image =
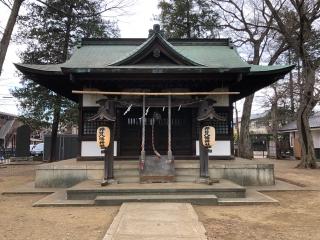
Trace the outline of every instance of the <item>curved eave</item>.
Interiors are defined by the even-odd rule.
[[[49,65],[39,65],[27,64],[14,63],[15,67],[20,71],[25,74],[34,74],[51,75],[63,75],[62,71],[50,70],[50,68],[44,68]],[[40,68],[43,67],[43,69]]]
[[[261,68],[260,72],[259,70],[251,70],[249,74],[247,75],[256,76],[260,76],[274,74],[285,75],[291,71],[293,68],[294,70],[295,65],[286,65],[282,66],[258,66]],[[264,67],[265,69],[266,70],[262,70]],[[274,67],[276,68],[271,68]],[[253,65],[252,67],[254,67]]]
[[[250,69],[249,67],[241,68],[219,68],[197,67],[167,67],[169,66],[163,67],[141,67],[131,66],[133,67],[127,66],[123,67],[117,66],[119,67],[96,68],[61,68],[63,73],[88,74],[88,73],[101,74],[170,74],[193,73],[249,73]]]
[[[241,94],[239,95],[232,96],[232,102],[236,101],[255,93],[255,92],[260,90],[272,84],[278,80],[282,78],[292,70],[295,66],[296,65],[289,65],[287,66],[271,66],[271,68],[268,67],[270,66],[266,66],[265,65],[265,70],[261,71],[250,71],[250,73],[246,75],[244,75],[241,81],[235,82],[232,86],[231,85],[229,90],[232,91],[240,91]],[[264,66],[258,66],[262,68],[260,69],[264,68]]]
[[[77,102],[79,101],[79,97],[72,94],[72,90],[76,89],[76,85],[72,82],[70,80],[68,76],[63,74],[62,72],[54,71],[42,70],[38,68],[34,68],[29,65],[25,64],[14,64],[18,70],[22,72],[28,79],[30,79],[54,92],[71,100]],[[39,67],[42,65],[38,65]]]

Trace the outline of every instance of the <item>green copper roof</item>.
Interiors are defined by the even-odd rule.
[[[164,87],[161,81],[165,81],[166,88],[184,88],[192,90],[212,90],[223,86],[232,91],[240,91],[239,95],[233,97],[230,101],[235,101],[271,84],[289,72],[294,67],[286,65],[282,66],[277,65],[273,66],[250,65],[239,56],[229,39],[163,39],[159,26],[150,31],[150,38],[142,39],[84,39],[80,46],[76,47],[70,59],[64,63],[45,65],[23,64],[15,64],[18,69],[29,78],[46,87],[72,100],[79,101],[79,97],[72,94],[72,90],[88,86],[100,88],[107,87],[111,89],[138,88],[156,89]]]
[[[262,73],[269,72],[269,73],[281,71],[281,70],[290,68],[291,69],[295,66],[293,65],[270,65],[272,66],[266,65],[250,65],[251,69],[250,68],[250,73],[255,73],[253,74]]]
[[[230,40],[226,39],[223,39],[226,40],[218,45],[214,40],[205,42],[195,40],[191,40],[188,42],[178,43],[180,42],[167,42],[169,46],[171,46],[174,51],[196,65],[200,65],[211,68],[247,68],[251,66],[241,59],[235,49],[226,44]],[[138,52],[146,46],[150,41],[150,39],[138,47],[134,44],[130,45],[119,45],[115,43],[114,44],[84,45],[76,49],[75,50],[70,60],[63,64],[63,67],[68,68],[103,68],[112,65],[116,65],[120,62]]]
[[[149,51],[147,49],[151,47],[158,42],[164,48],[169,52],[170,52],[170,55],[174,55],[176,57],[183,63],[186,65],[197,66],[202,65],[198,63],[185,56],[182,52],[180,52],[171,44],[166,40],[164,39],[160,33],[155,33],[137,48],[131,52],[126,56],[118,61],[112,64],[112,65],[116,66],[130,64],[130,61],[134,60],[135,57],[136,59],[139,55],[143,55],[145,51]]]
[[[166,39],[162,36],[162,32],[159,25],[154,25],[153,29],[149,31],[149,37],[145,39],[85,39],[80,46],[77,47],[69,60],[62,64],[42,65],[15,64],[21,70],[45,74],[51,73],[58,74],[63,74],[67,72],[87,73],[92,72],[109,72],[118,73],[134,69],[146,69],[146,73],[150,73],[150,69],[163,69],[163,72],[168,72],[164,69],[170,69],[170,72],[179,72],[184,69],[195,70],[195,73],[208,72],[234,72],[256,74],[263,74],[289,68],[286,66],[255,66],[243,61],[228,39]]]
[[[177,45],[176,44],[175,49],[185,56],[198,63],[205,66],[212,68],[242,68],[249,67],[249,64],[243,61],[238,54],[235,49],[234,49],[229,46],[225,46],[195,45],[185,45],[181,46]]]
[[[175,69],[173,68],[182,69],[203,69],[207,72],[216,69],[214,72],[222,71],[222,72],[234,69],[249,69],[244,72],[250,72],[250,74],[263,74],[274,71],[280,71],[286,69],[291,66],[283,65],[266,66],[256,65],[251,65],[242,60],[234,48],[229,46],[227,38],[222,41],[216,42],[213,40],[202,41],[197,40],[181,41],[173,41],[169,44],[176,52],[198,66],[159,66],[155,65],[144,66],[128,65],[129,69],[140,68],[138,69],[144,68],[148,69],[152,68],[157,69],[162,68]],[[118,44],[116,39],[101,40],[101,42],[95,39],[92,43],[83,45],[75,49],[71,57],[67,62],[60,64],[39,65],[33,64],[15,64],[21,68],[28,69],[45,74],[53,73],[62,74],[61,68],[66,69],[122,69],[126,68],[126,65],[116,66],[118,63],[131,56],[143,48],[137,44],[134,38],[122,45]],[[87,44],[91,40],[86,40]]]

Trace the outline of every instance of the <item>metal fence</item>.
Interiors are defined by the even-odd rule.
[[[55,151],[56,160],[63,160],[73,158],[77,157],[79,145],[78,139],[78,135],[66,134],[61,135],[63,134],[57,136],[56,147],[56,153]],[[43,160],[49,160],[50,153],[51,149],[51,136],[49,135],[45,135],[44,140],[44,149]]]

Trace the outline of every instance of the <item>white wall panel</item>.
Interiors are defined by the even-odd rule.
[[[320,130],[315,130],[311,131],[313,136],[314,148],[320,148]]]
[[[81,144],[81,157],[96,157],[103,156],[103,154],[101,154],[101,150],[98,146],[96,142],[97,141],[82,141]],[[117,141],[114,141],[114,156],[117,156]]]
[[[229,95],[213,95],[208,98],[210,98],[216,101],[216,103],[214,103],[214,106],[229,107]],[[213,90],[216,91],[220,91],[227,92],[230,90],[227,88],[220,88],[218,89]]]
[[[216,141],[216,144],[211,148],[212,152],[208,154],[210,155],[208,156],[230,156],[231,154],[231,142],[229,141]],[[198,157],[199,153],[199,141],[196,141],[196,154]]]
[[[83,107],[93,107],[98,106],[100,105],[95,102],[101,99],[104,98],[104,97],[100,95],[84,94],[83,95]]]

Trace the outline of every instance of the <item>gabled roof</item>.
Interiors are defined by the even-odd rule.
[[[19,117],[17,115],[13,114],[0,111],[0,115],[5,116],[14,117],[12,118]]]
[[[125,66],[125,60],[129,60],[141,51],[142,47],[136,46],[142,39],[131,39],[127,44],[119,45],[123,39],[91,39],[93,40],[85,39],[80,46],[75,49],[73,54],[69,60],[61,64],[50,64],[46,65],[32,64],[15,64],[19,70],[27,70],[39,73],[48,74],[62,74],[62,69],[120,69],[118,65]],[[256,75],[263,74],[273,71],[283,71],[287,72],[287,68],[292,68],[292,65],[279,65],[271,66],[251,65],[242,60],[234,48],[230,46],[229,39],[210,40],[200,41],[204,39],[191,39],[187,42],[181,40],[169,39],[172,49],[179,55],[194,65],[184,65],[190,68],[199,67],[203,69],[213,70],[222,72],[234,69]],[[167,66],[140,66],[128,65],[132,68],[159,68]]]
[[[320,112],[318,112],[311,116],[309,118],[309,124],[311,129],[318,128],[320,128]],[[293,122],[290,122],[286,125],[279,129],[280,132],[290,132],[297,131],[297,122],[295,121],[291,121]]]
[[[108,69],[111,71],[115,69],[121,69],[120,66],[130,66],[130,68],[163,68],[169,66],[173,68],[172,64],[157,64],[149,65],[137,64],[137,61],[149,53],[156,47],[160,48],[161,53],[172,59],[176,64],[179,69],[184,66],[190,69],[197,69],[202,68],[213,72],[222,71],[232,71],[249,72],[251,66],[240,58],[229,39],[170,39],[166,40],[159,31],[154,31],[149,38],[145,39],[83,39],[81,45],[77,47],[69,60],[64,63],[60,64],[39,65],[33,64],[16,64],[17,68],[24,69],[28,68],[30,71],[54,74],[59,74],[66,70],[74,70],[79,73],[79,69],[89,69],[93,70],[102,69]]]
[[[155,31],[153,35],[137,48],[135,49],[126,56],[110,65],[113,66],[130,65],[137,64],[139,61],[152,52],[155,58],[159,58],[161,54],[165,55],[167,57],[171,60],[178,65],[199,66],[202,64],[197,63],[180,53],[175,49],[173,45],[172,45],[162,37],[161,31]]]
[[[6,135],[8,134],[11,129],[13,125],[16,120],[14,119],[12,120],[10,120],[5,123],[0,129],[0,139],[5,139]]]
[[[263,119],[264,118],[271,112],[269,111],[265,111],[261,113],[257,113],[251,114],[250,119],[251,120]]]
[[[159,26],[155,26],[148,38],[123,39],[83,39],[81,45],[76,47],[70,59],[64,63],[44,65],[28,64],[15,64],[17,68],[29,78],[60,94],[76,101],[79,97],[71,94],[71,90],[81,88],[82,76],[86,75],[86,81],[96,79],[98,75],[104,82],[113,81],[114,85],[118,84],[119,76],[137,81],[143,81],[138,74],[150,79],[165,79],[169,82],[168,77],[172,77],[170,84],[174,85],[175,76],[181,76],[182,81],[189,81],[186,88],[194,86],[191,82],[200,79],[207,89],[209,82],[212,89],[222,86],[216,86],[220,81],[230,85],[230,90],[242,93],[231,100],[233,101],[249,95],[281,78],[293,68],[293,66],[259,66],[251,65],[241,59],[229,39],[166,39],[162,36]],[[76,76],[75,81],[72,76]]]

